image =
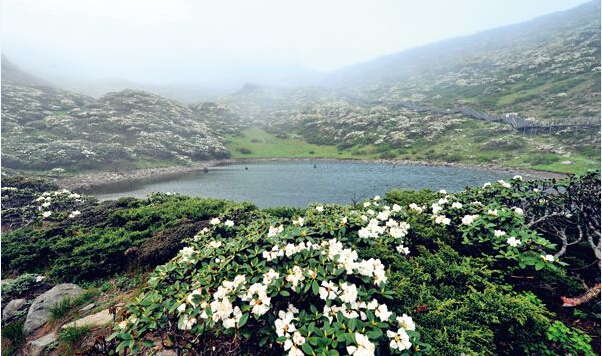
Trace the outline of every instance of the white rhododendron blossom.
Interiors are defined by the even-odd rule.
[[[549,254],[545,255],[541,255],[542,259],[547,262],[554,262],[555,258],[553,255]]]
[[[184,247],[181,251],[180,249],[180,254],[183,262],[190,262],[192,258],[192,256],[196,254],[197,253],[193,248],[189,247]]]
[[[396,332],[389,330],[387,331],[387,335],[390,339],[390,343],[389,345],[391,349],[401,351],[409,349],[412,345],[410,341],[409,336],[403,328],[399,328]]]
[[[315,210],[318,212],[322,212],[324,211],[324,207],[322,206],[316,206]]]
[[[210,221],[210,224],[213,225],[218,225],[220,223],[220,219],[216,217],[214,219],[213,217]]]
[[[452,220],[443,215],[434,215],[433,217],[435,221],[436,224],[445,225],[450,225],[451,221]]]
[[[412,318],[408,316],[408,315],[404,313],[403,315],[396,318],[397,322],[398,322],[398,326],[408,331],[414,331],[415,329],[415,324]]]
[[[304,224],[304,220],[305,221],[303,217],[298,217],[297,219],[293,220],[292,221],[293,224],[296,225],[300,226],[301,228]]]
[[[480,217],[478,216],[480,215],[465,215],[462,219],[462,224],[466,225],[470,225],[471,224]]]
[[[281,225],[277,227],[271,226],[269,228],[268,237],[272,237],[275,236],[283,231],[283,226]]]
[[[463,206],[463,204],[459,202],[453,202],[451,207],[454,209],[461,209]]]
[[[357,332],[354,335],[356,345],[347,346],[347,351],[349,355],[356,356],[374,356],[375,349],[375,345],[371,342],[368,337]]]
[[[424,209],[425,208],[421,207],[414,203],[409,204],[409,206],[410,209],[419,213],[422,213]]]
[[[504,231],[498,230],[494,230],[494,236],[497,237],[502,237],[506,235],[506,232]]]
[[[517,237],[511,236],[506,240],[507,244],[513,247],[516,247],[520,245],[521,244],[521,240],[516,238]]]
[[[227,219],[224,223],[224,225],[227,227],[232,227],[234,226],[234,222],[233,221],[228,219],[228,221]]]

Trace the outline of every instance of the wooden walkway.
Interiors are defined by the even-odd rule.
[[[443,109],[433,106],[423,106],[408,102],[401,101],[393,104],[392,106],[397,108],[402,107],[419,112],[431,112],[439,114],[459,114],[476,119],[489,122],[498,122],[510,125],[513,129],[531,134],[539,132],[552,132],[567,128],[573,128],[577,130],[580,128],[601,128],[601,123],[600,118],[591,117],[568,118],[563,120],[555,119],[548,122],[538,122],[528,119],[517,114],[510,114],[498,115],[481,112],[468,107],[464,107],[449,109]],[[386,104],[379,102],[373,102],[370,104]]]

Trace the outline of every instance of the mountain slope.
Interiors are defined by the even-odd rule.
[[[21,72],[8,61],[3,61],[2,100],[2,165],[7,168],[44,170],[58,168],[73,171],[84,169],[101,169],[108,170],[130,168],[160,164],[184,164],[205,159],[227,157],[228,153],[220,137],[239,125],[239,119],[223,106],[208,103],[191,106],[186,106],[147,92],[128,90],[107,94],[97,100],[52,87],[43,85]]]
[[[600,2],[592,1],[566,11],[543,16],[527,22],[482,32],[474,35],[443,41],[382,57],[333,72],[324,81],[372,100],[391,102],[405,100],[447,107],[467,105],[496,112],[517,112],[540,119],[562,119],[579,116],[599,116],[600,68]]]

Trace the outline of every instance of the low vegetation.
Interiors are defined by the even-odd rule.
[[[124,199],[113,202],[92,202],[74,219],[35,221],[2,235],[3,275],[24,272],[44,274],[51,281],[86,281],[87,292],[52,309],[55,320],[62,320],[83,305],[109,293],[129,302],[119,313],[111,336],[103,332],[94,347],[133,354],[159,347],[191,355],[213,352],[262,355],[362,354],[453,355],[594,355],[598,352],[600,316],[598,308],[600,245],[600,175],[595,172],[558,181],[524,181],[518,176],[507,182],[493,182],[452,194],[432,191],[395,191],[355,205],[314,205],[308,208],[275,208],[259,210],[252,205],[155,193],[146,199]],[[2,293],[12,299],[36,287],[35,274],[24,274]],[[80,333],[75,331],[61,335],[60,349],[67,353],[79,348]],[[19,336],[4,334],[3,345],[19,345]],[[126,271],[130,277],[111,278],[115,273]],[[144,272],[159,265],[149,276]]]

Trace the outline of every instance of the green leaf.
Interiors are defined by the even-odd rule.
[[[317,281],[314,280],[312,283],[312,291],[314,294],[315,295],[319,295],[319,286],[317,282]]]
[[[250,314],[244,313],[241,317],[239,321],[238,326],[239,328],[245,325],[248,319]]]

